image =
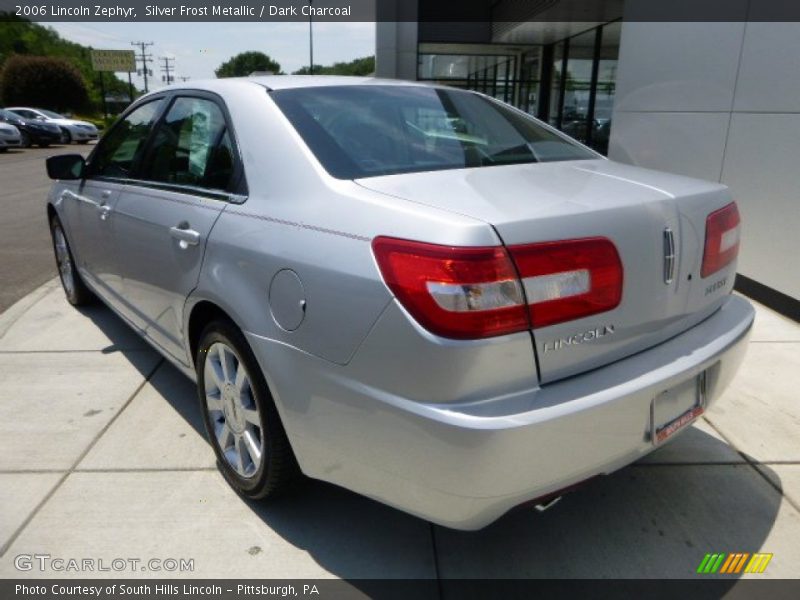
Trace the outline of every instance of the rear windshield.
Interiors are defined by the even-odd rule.
[[[512,164],[598,158],[592,152],[547,129],[534,119],[500,103],[470,92],[418,86],[367,85],[300,88],[272,91],[272,97],[331,176],[343,179],[355,179],[381,175],[450,169],[487,167]]]

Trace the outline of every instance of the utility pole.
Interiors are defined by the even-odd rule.
[[[171,64],[170,61],[174,62],[176,58],[172,57],[168,57],[164,56],[159,58],[164,63],[161,68],[163,75],[162,80],[166,82],[167,86],[171,84],[173,80],[172,73],[174,70],[174,65]]]
[[[313,37],[312,16],[311,12],[313,11],[309,10],[309,52],[310,58],[309,71],[309,75],[313,75],[314,64],[313,59]],[[309,0],[309,9],[311,9],[314,0]]]
[[[142,62],[142,67],[141,71],[144,77],[144,83],[145,93],[149,92],[148,85],[148,72],[149,70],[147,64],[152,61],[152,54],[146,54],[146,47],[153,45],[153,42],[140,42],[131,42],[131,46],[136,46],[140,48],[140,53],[138,60]]]

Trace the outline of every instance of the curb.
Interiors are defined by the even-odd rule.
[[[31,308],[50,292],[55,289],[60,285],[58,277],[57,276],[26,295],[0,314],[0,339],[2,339],[9,329]]]

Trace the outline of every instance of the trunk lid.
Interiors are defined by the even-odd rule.
[[[733,285],[735,262],[704,280],[700,275],[707,215],[731,202],[727,189],[722,185],[599,160],[503,166],[406,174],[361,179],[357,183],[374,191],[477,218],[491,224],[505,245],[605,236],[615,244],[624,267],[621,305],[610,311],[532,330],[541,380],[545,383],[596,368],[662,342],[698,323],[717,309]],[[667,230],[671,232],[675,257],[671,280],[667,277],[669,248]]]

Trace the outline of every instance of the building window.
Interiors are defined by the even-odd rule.
[[[459,44],[421,43],[418,48],[418,79],[480,92],[511,104],[547,122],[603,154],[607,153],[615,89],[616,69],[622,23],[617,20],[547,45]]]
[[[551,124],[578,140],[603,154],[607,154],[612,111],[615,94],[615,78],[621,28],[621,22],[613,22],[554,44],[552,54],[553,60],[547,119]]]

